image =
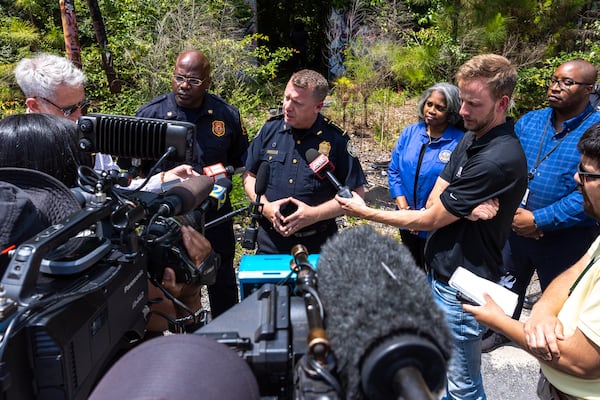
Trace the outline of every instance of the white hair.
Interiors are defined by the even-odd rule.
[[[86,79],[82,71],[69,60],[63,57],[45,53],[41,53],[33,58],[24,58],[18,62],[14,72],[17,83],[26,97],[42,97],[54,99],[56,87],[62,84],[71,87],[75,87],[84,86]]]

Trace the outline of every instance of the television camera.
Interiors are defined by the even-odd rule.
[[[335,368],[335,361],[323,323],[324,311],[318,294],[316,269],[310,261],[306,248],[297,244],[292,250],[289,274],[278,283],[265,283],[246,297],[243,301],[198,330],[194,334],[206,336],[225,344],[234,349],[250,366],[257,380],[262,398],[285,399],[344,399],[343,391],[333,372]]]
[[[209,284],[215,281],[218,264],[208,264],[200,271],[187,257],[181,241],[180,228],[182,215],[207,198],[213,186],[212,178],[201,176],[173,186],[162,195],[127,189],[128,177],[116,171],[95,171],[88,167],[79,167],[79,192],[85,200],[80,210],[21,244],[13,251],[0,287],[0,399],[85,399],[97,381],[119,354],[132,346],[143,336],[146,323],[151,312],[148,305],[148,279],[159,285],[165,265],[174,268],[178,282]],[[164,160],[188,163],[192,160],[195,126],[189,123],[110,115],[90,114],[79,119],[80,146],[85,151],[158,160],[157,166]]]

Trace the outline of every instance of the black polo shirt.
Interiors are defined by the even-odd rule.
[[[477,140],[472,132],[467,132],[452,154],[450,161],[439,176],[450,184],[440,196],[441,201],[446,210],[461,219],[430,233],[425,250],[425,259],[428,266],[444,277],[450,277],[458,266],[462,266],[480,276],[495,281],[499,280],[502,261],[502,249],[509,235],[514,214],[524,195],[527,185],[527,168],[526,159],[520,143],[514,132],[514,121],[510,119],[505,123],[497,126]],[[498,198],[500,206],[499,213],[493,219],[486,221],[471,221],[464,218],[480,203],[491,198]]]

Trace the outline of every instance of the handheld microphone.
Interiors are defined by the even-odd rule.
[[[215,183],[221,179],[228,179],[234,174],[235,170],[233,166],[225,166],[221,163],[217,163],[203,168],[203,174],[212,178]]]
[[[206,176],[195,176],[186,180],[171,187],[165,194],[154,201],[158,206],[157,214],[164,217],[170,217],[189,212],[198,207],[209,195],[213,187],[213,182],[211,178]]]
[[[347,186],[343,186],[338,180],[332,172],[335,168],[327,156],[319,152],[315,148],[311,148],[306,151],[305,156],[309,164],[310,169],[321,179],[327,177],[337,190],[340,197],[349,198],[353,198],[350,190]]]
[[[242,247],[250,250],[254,250],[256,246],[256,242],[258,231],[258,221],[262,213],[262,205],[260,202],[261,196],[266,193],[270,170],[269,162],[263,161],[260,165],[256,174],[255,187],[256,199],[251,205],[250,216],[252,217],[250,226],[246,228],[242,243]]]
[[[213,186],[213,188],[208,197],[202,203],[199,207],[201,211],[205,213],[208,211],[217,211],[221,209],[226,202],[227,196],[232,190],[232,181],[226,178],[220,178]]]
[[[433,399],[431,392],[444,388],[447,363],[450,357],[451,339],[444,315],[435,302],[424,273],[417,268],[410,252],[393,238],[379,234],[371,226],[363,225],[357,228],[347,229],[329,239],[322,248],[317,269],[321,299],[326,312],[325,325],[329,337],[331,348],[337,358],[338,372],[347,399],[415,399]]]

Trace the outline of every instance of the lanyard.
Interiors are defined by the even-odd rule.
[[[547,120],[536,158],[535,164],[530,170],[528,174],[528,179],[529,181],[533,180],[538,167],[545,160],[553,153],[569,134],[586,120],[593,112],[588,112],[577,126],[572,129],[568,128],[567,132],[565,134],[542,158],[541,156],[542,150],[545,142],[547,131],[551,118],[551,117]]]

